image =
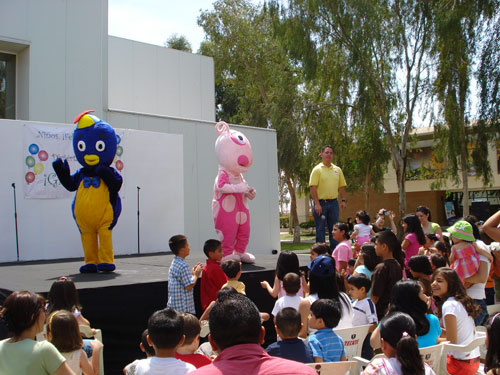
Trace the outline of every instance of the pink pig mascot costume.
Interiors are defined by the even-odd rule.
[[[255,257],[251,254],[245,252],[249,241],[250,229],[250,219],[247,199],[254,199],[256,192],[254,188],[250,188],[241,174],[247,172],[253,161],[251,145],[245,135],[239,131],[231,130],[225,122],[218,122],[215,130],[220,134],[215,143],[215,149],[219,164],[218,174],[215,180],[212,207],[215,228],[222,244],[224,259],[235,259],[247,263],[254,263]]]

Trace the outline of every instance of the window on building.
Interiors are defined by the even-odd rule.
[[[15,119],[15,102],[16,94],[15,96],[16,60],[16,55],[4,53],[0,53],[0,118],[9,119]]]

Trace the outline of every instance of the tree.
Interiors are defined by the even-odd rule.
[[[277,129],[278,165],[285,182],[291,198],[291,214],[294,231],[294,242],[300,242],[300,231],[296,203],[296,196],[301,176],[304,148],[304,138],[300,109],[302,108],[301,97],[298,90],[301,74],[290,62],[278,39],[273,36],[272,23],[268,14],[261,7],[244,0],[218,0],[213,4],[214,10],[202,12],[197,22],[204,30],[207,37],[202,50],[211,54],[215,62],[216,85],[218,94],[217,103],[217,119],[254,126]]]
[[[482,129],[484,122],[469,126],[469,108],[468,99],[470,92],[470,85],[478,38],[481,34],[478,29],[478,25],[490,17],[498,5],[496,1],[456,1],[452,2],[435,0],[433,4],[433,16],[436,29],[436,36],[434,46],[434,51],[438,61],[435,83],[435,89],[442,107],[442,112],[446,125],[439,125],[436,134],[438,141],[438,147],[446,157],[448,175],[458,184],[461,178],[463,189],[463,215],[467,216],[469,212],[469,195],[468,182],[469,156],[467,147],[472,140],[477,139],[472,155],[476,173],[483,176],[483,181],[485,185],[491,178],[491,170],[487,157],[488,152],[487,147],[488,133]]]
[[[179,35],[175,33],[174,32],[167,40],[164,44],[165,47],[169,48],[183,51],[188,52],[192,52],[192,48],[190,43],[187,38],[183,35]]]
[[[500,16],[497,11],[485,28],[483,33],[480,37],[481,40],[485,40],[481,52],[480,64],[478,74],[478,78],[480,89],[480,97],[481,101],[479,117],[481,125],[486,127],[495,133],[499,132],[500,112],[500,50],[498,46],[500,45]]]
[[[409,137],[414,125],[415,110],[429,91],[431,70],[427,62],[432,40],[432,28],[428,3],[416,0],[362,0],[358,1],[340,0],[289,0],[287,9],[273,1],[269,7],[283,19],[281,33],[288,36],[288,49],[303,65],[308,80],[320,82],[324,95],[337,110],[351,120],[345,123],[353,128],[358,124],[353,120],[358,116],[364,119],[369,118],[367,111],[372,111],[371,116],[375,125],[380,127],[391,154],[393,166],[396,172],[399,191],[399,204],[401,217],[406,210],[405,175]],[[364,125],[371,123],[363,120]]]

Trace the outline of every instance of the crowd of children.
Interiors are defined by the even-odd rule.
[[[182,235],[173,236],[168,243],[174,255],[168,277],[168,295],[166,308],[152,313],[138,345],[147,357],[125,365],[124,374],[182,374],[204,368],[200,373],[219,373],[218,366],[230,366],[239,353],[229,348],[238,345],[251,356],[260,357],[260,366],[275,366],[270,358],[277,357],[304,363],[345,361],[347,356],[344,341],[334,330],[358,326],[369,326],[363,345],[362,356],[369,360],[377,350],[386,356],[374,360],[363,370],[362,374],[410,374],[431,375],[434,371],[420,358],[419,349],[447,341],[454,344],[466,345],[474,339],[477,325],[487,325],[487,352],[484,368],[491,375],[500,375],[500,313],[487,319],[486,299],[487,280],[491,270],[497,270],[496,259],[489,251],[487,236],[477,229],[475,217],[467,217],[448,228],[449,238],[445,236],[437,224],[430,221],[430,210],[420,205],[414,213],[402,218],[403,236],[399,241],[394,229],[371,226],[368,212],[358,211],[352,232],[347,224],[338,223],[333,226],[333,238],[339,243],[333,248],[318,242],[310,248],[310,262],[306,273],[301,270],[297,253],[281,252],[278,258],[272,287],[266,280],[260,284],[276,301],[271,312],[256,312],[260,322],[254,322],[255,305],[245,297],[245,285],[241,280],[241,263],[233,259],[224,260],[220,240],[206,240],[203,250],[207,259],[205,265],[199,263],[191,268],[186,261],[191,251],[188,239]],[[0,342],[0,373],[97,374],[102,343],[97,340],[83,340],[78,325],[91,325],[83,316],[74,283],[63,276],[52,285],[46,302],[31,292],[14,292],[6,300],[0,313],[12,334],[11,338]],[[479,368],[479,347],[469,352],[450,352],[446,360],[447,371],[451,374],[474,374]],[[263,335],[258,327],[272,316],[277,339],[261,352],[252,345],[263,343]],[[199,278],[202,315],[197,319],[193,290]],[[221,323],[239,310],[234,329]],[[28,355],[38,358],[26,369],[19,359]],[[41,331],[46,332],[46,341],[32,340]],[[498,227],[500,220],[500,214],[494,220],[490,227]],[[309,373],[305,366],[295,373]],[[245,360],[241,358],[241,370],[245,372]],[[210,330],[208,342],[200,343]],[[286,368],[291,365],[287,361],[279,363]],[[388,212],[382,209],[377,216],[384,215]]]

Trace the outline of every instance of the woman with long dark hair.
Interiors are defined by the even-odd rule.
[[[411,316],[415,323],[416,329],[417,340],[419,348],[436,345],[439,337],[442,331],[440,327],[438,318],[432,314],[428,314],[428,298],[425,294],[421,285],[416,280],[404,280],[396,283],[393,288],[391,302],[389,306],[388,315],[398,312],[403,312]],[[372,335],[372,347],[376,348],[380,347],[379,335],[376,329]]]
[[[420,248],[422,246],[426,243],[426,239],[423,231],[419,221],[416,215],[411,214],[403,217],[402,225],[403,227],[405,237],[401,245],[402,248],[405,252],[405,263],[406,269],[409,260],[412,256],[417,255]]]
[[[335,265],[333,258],[326,256],[319,256],[313,260],[309,266],[310,270],[310,275],[309,279],[310,287],[310,294],[299,303],[299,311],[303,326],[299,334],[300,337],[306,338],[308,333],[311,332],[308,328],[308,319],[310,311],[310,307],[315,300],[322,299],[330,299],[338,301],[342,307],[341,318],[337,328],[345,328],[352,327],[352,321],[353,313],[349,297],[343,292],[339,291],[337,281]]]
[[[434,297],[439,311],[438,314],[442,319],[444,327],[446,331],[446,338],[451,344],[468,345],[475,337],[475,329],[474,318],[478,316],[481,310],[467,294],[465,289],[458,275],[453,269],[446,267],[442,267],[435,271],[432,285]],[[472,375],[476,373],[479,367],[480,361],[480,357],[479,347],[469,352],[449,352],[447,359],[447,372],[453,375]]]
[[[422,229],[425,234],[433,234],[437,235],[440,240],[442,240],[442,231],[439,224],[435,223],[431,221],[431,213],[430,209],[424,206],[418,206],[416,209],[416,214],[421,224]]]

